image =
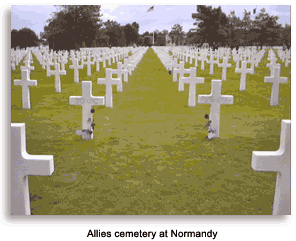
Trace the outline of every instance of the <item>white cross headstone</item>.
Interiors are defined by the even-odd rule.
[[[55,75],[55,88],[56,92],[60,93],[61,91],[61,86],[60,75],[66,75],[66,71],[61,71],[60,69],[60,65],[59,63],[55,63],[55,70],[50,70],[49,72],[49,76],[54,75]]]
[[[112,78],[111,68],[106,68],[105,73],[106,73],[106,77],[104,78],[98,78],[97,80],[97,84],[105,84],[106,86],[106,107],[111,108],[113,108],[113,100],[112,89],[112,85],[116,85],[118,91],[118,88],[122,90],[122,82],[119,78]]]
[[[235,73],[241,73],[240,84],[240,91],[245,91],[246,89],[246,75],[249,74],[253,74],[254,72],[254,70],[252,69],[248,69],[247,67],[247,63],[246,61],[242,61],[242,65],[241,69],[235,69]]]
[[[69,99],[69,104],[72,105],[81,105],[82,107],[82,126],[83,130],[91,130],[92,118],[92,114],[91,112],[92,106],[97,105],[104,105],[105,103],[105,97],[99,96],[93,96],[92,93],[92,82],[90,81],[82,81],[82,96],[70,96]],[[84,139],[93,139],[93,133],[89,134],[91,135],[82,134],[83,138]],[[77,134],[81,134],[78,130]]]
[[[87,61],[82,64],[87,65],[87,75],[90,76],[91,76],[91,65],[94,65],[96,63],[93,61],[91,61],[91,57],[89,55],[87,58]]]
[[[228,59],[227,57],[223,57],[223,61],[222,63],[218,63],[218,66],[223,68],[222,71],[222,81],[226,81],[226,77],[227,69],[228,68],[232,66],[229,62],[228,64]]]
[[[26,148],[26,136],[25,123],[12,123],[11,126],[11,215],[31,215],[30,204],[29,190],[28,175],[40,176],[41,175],[46,176],[50,176],[54,171],[54,161],[52,155],[31,155],[27,153]]]
[[[47,67],[47,77],[50,77],[50,73],[51,69],[50,68],[52,67],[49,67],[54,65],[54,64],[50,58],[49,56],[47,59],[46,65]]]
[[[234,98],[232,95],[221,95],[222,81],[220,80],[212,80],[211,94],[209,95],[198,95],[198,103],[201,104],[210,104],[211,106],[210,111],[210,115],[209,117],[212,122],[211,125],[211,129],[212,129],[214,133],[214,137],[219,137],[220,133],[220,106],[223,104],[233,104]]]
[[[118,78],[122,81],[122,74],[124,77],[124,82],[128,82],[128,72],[127,70],[122,68],[122,62],[117,62],[117,69],[111,69],[112,74],[117,74]],[[123,90],[119,90],[117,91],[121,91]]]
[[[23,62],[25,63],[25,66],[20,66],[20,69],[23,70],[28,70],[28,73],[30,77],[30,74],[31,70],[35,70],[34,66],[30,66],[30,61],[28,60]]]
[[[20,80],[14,80],[14,85],[18,86],[22,86],[22,108],[25,109],[29,109],[31,108],[30,101],[30,93],[29,86],[37,86],[37,80],[30,80],[30,78],[28,70],[22,70],[21,73],[22,79]]]
[[[179,74],[179,80],[183,77],[184,77],[184,74],[190,74],[190,69],[185,69],[184,67],[184,63],[185,62],[181,61],[178,66],[180,67],[178,69],[174,69],[173,72],[173,82],[176,82],[178,80],[177,78],[177,74]],[[180,83],[179,81],[178,89],[180,91],[184,91],[184,86],[181,81]]]
[[[291,120],[282,120],[281,127],[280,148],[276,151],[253,151],[252,158],[252,166],[253,170],[257,171],[270,172],[277,172],[276,186],[274,196],[273,211],[273,215],[291,215]]]
[[[216,60],[214,60],[214,56],[212,53],[210,56],[210,60],[206,59],[206,61],[209,65],[210,63],[210,70],[209,74],[212,75],[214,74],[214,64],[219,62]]]
[[[288,78],[286,77],[280,77],[280,69],[281,68],[278,67],[274,68],[274,76],[264,77],[264,82],[267,83],[272,83],[272,90],[271,94],[270,103],[271,106],[275,106],[278,105],[279,101],[279,85],[282,83],[288,83]]]
[[[274,69],[276,68],[280,68],[281,70],[281,64],[279,63],[267,63],[266,66],[270,68],[270,76],[274,76]]]
[[[70,69],[74,69],[74,81],[77,83],[79,83],[79,69],[83,69],[83,65],[79,65],[78,58],[72,58],[72,63],[74,64],[69,66]]]
[[[202,77],[196,77],[196,67],[191,67],[190,70],[190,77],[184,77],[180,78],[180,82],[181,82],[184,84],[189,84],[189,92],[188,105],[189,107],[193,107],[196,106],[196,85],[199,84],[204,83],[204,78]]]

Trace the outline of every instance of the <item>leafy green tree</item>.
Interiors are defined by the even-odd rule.
[[[104,22],[104,28],[106,32],[106,34],[109,38],[109,45],[112,46],[125,46],[126,44],[126,40],[125,35],[124,26],[122,26],[118,23],[116,21],[110,20],[106,20],[108,21]]]
[[[276,22],[280,18],[277,16],[271,16],[266,12],[264,8],[262,8],[259,13],[255,18],[254,25],[259,35],[258,39],[261,46],[266,45],[273,45],[277,43],[276,39],[280,37],[280,33],[281,25]]]
[[[11,34],[11,48],[15,48],[14,49],[18,46],[19,46],[20,38],[18,36],[18,32],[19,34],[18,30],[14,29],[12,29]]]
[[[171,29],[170,34],[169,32],[169,36],[172,38],[172,42],[178,45],[182,43],[182,42],[185,37],[185,33],[182,31],[183,27],[181,25],[177,24],[175,24]]]
[[[29,28],[21,28],[16,34],[16,31],[13,32],[14,36],[14,41],[17,41],[13,43],[18,45],[20,48],[24,48],[28,47],[37,46],[39,45],[39,39],[35,32]],[[15,38],[16,36],[17,38],[16,40]]]
[[[197,32],[202,38],[202,42],[207,43],[213,47],[220,45],[225,45],[225,40],[226,42],[229,26],[229,20],[225,13],[223,13],[220,6],[217,8],[212,8],[212,6],[197,5],[197,13],[192,13],[192,18],[197,21],[193,24],[197,26]]]
[[[47,21],[48,25],[44,27],[44,32],[41,34],[42,38],[49,42],[50,47],[56,50],[65,49],[76,49],[80,48],[84,44],[90,47],[95,43],[100,28],[102,24],[100,18],[101,17],[100,10],[100,5],[62,5],[56,6],[59,11],[53,13],[53,17]]]
[[[126,44],[129,45],[137,43],[138,37],[139,33],[138,35],[139,25],[134,22],[131,26],[131,24],[126,24],[124,27],[124,31],[126,40]]]

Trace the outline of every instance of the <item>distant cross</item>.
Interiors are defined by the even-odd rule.
[[[72,57],[72,63],[74,64],[69,66],[70,69],[74,69],[74,81],[77,83],[79,83],[79,69],[83,69],[83,65],[79,65],[79,63],[78,58],[76,58]]]
[[[93,96],[92,93],[92,82],[90,81],[82,81],[82,96],[70,96],[69,99],[69,104],[72,105],[81,105],[82,107],[82,126],[83,130],[89,130],[93,119],[92,120],[92,115],[91,110],[94,105],[104,105],[105,103],[105,97],[101,96]],[[93,134],[92,132],[89,139],[93,139]],[[84,139],[88,139],[86,135],[82,135]]]
[[[242,61],[242,65],[241,69],[235,69],[235,73],[241,73],[240,84],[240,91],[245,91],[246,89],[246,75],[249,74],[254,74],[253,69],[248,69],[247,67],[247,63],[246,61]]]
[[[214,131],[215,137],[219,137],[220,133],[220,106],[223,104],[233,104],[234,98],[233,96],[229,95],[221,95],[222,81],[220,80],[212,80],[212,87],[211,94],[209,95],[198,95],[198,103],[201,104],[209,104],[211,105],[210,112],[210,120],[212,121],[211,125],[211,129]]]
[[[280,77],[280,69],[280,68],[278,67],[274,68],[274,76],[264,77],[264,82],[267,83],[272,83],[272,90],[271,94],[270,103],[271,106],[275,106],[278,105],[279,101],[279,85],[283,83],[288,83],[288,78],[286,77]]]
[[[50,77],[51,74],[50,73],[51,69],[50,66],[54,66],[54,64],[50,58],[48,57],[46,64],[47,66],[47,77]]]
[[[214,74],[214,64],[217,63],[217,60],[214,60],[214,55],[212,55],[214,54],[210,55],[210,60],[206,59],[206,61],[209,65],[210,63],[210,70],[209,74],[212,75]]]
[[[228,68],[232,66],[229,62],[228,64],[228,59],[227,57],[223,57],[223,61],[222,63],[218,63],[218,66],[223,68],[222,71],[222,81],[226,81],[226,77],[227,69]]]
[[[206,55],[203,53],[202,52],[200,56],[201,66],[201,70],[204,70],[205,69],[205,65],[204,64],[206,60]],[[195,62],[198,64],[198,61]],[[197,65],[196,66],[197,68]]]
[[[173,71],[173,82],[177,82],[178,78],[177,80],[177,74],[179,74],[179,78],[180,80],[183,76],[184,78],[184,74],[190,74],[190,69],[185,69],[184,66],[184,61],[180,61],[179,65],[178,63],[178,68],[175,68]],[[184,86],[183,86],[181,86],[181,88],[179,84],[179,92],[184,90]],[[183,87],[183,90],[182,89],[182,87]]]
[[[191,67],[190,70],[190,77],[184,77],[180,78],[180,82],[181,82],[184,84],[189,84],[189,92],[188,105],[189,107],[193,107],[196,106],[196,85],[204,83],[204,78],[200,77],[196,77],[196,67]]]
[[[267,63],[266,66],[267,67],[271,68],[270,69],[270,76],[274,76],[274,69],[276,68],[280,68],[281,70],[281,64],[279,63]]]
[[[14,62],[11,62],[11,64],[12,70],[16,70],[16,66]]]
[[[28,60],[24,61],[25,66],[20,66],[20,69],[23,70],[28,70],[29,75],[30,77],[30,74],[31,70],[35,70],[34,66],[30,66],[30,62],[31,61]]]
[[[273,211],[273,215],[291,215],[291,120],[282,120],[281,127],[280,146],[277,151],[253,151],[252,158],[252,166],[253,170],[261,172],[277,172],[276,186],[274,196]]]
[[[65,64],[69,63],[68,62],[67,58],[68,57],[62,56],[60,60],[61,65],[61,69],[62,71],[65,70]]]
[[[94,65],[96,63],[93,61],[91,61],[91,57],[89,55],[87,58],[87,61],[82,64],[87,65],[87,75],[90,76],[91,76],[91,65]]]
[[[104,61],[102,59],[102,57],[101,59],[99,55],[97,55],[94,61],[95,61],[96,65],[96,71],[99,72],[100,70],[100,62]]]
[[[169,61],[171,62],[166,65],[167,70],[173,70],[173,69],[178,67],[179,65],[178,66],[178,62],[177,58],[173,58],[175,59]]]
[[[21,73],[22,79],[20,80],[14,80],[14,85],[17,86],[22,86],[22,108],[25,109],[29,109],[31,108],[30,101],[30,93],[29,86],[37,86],[37,80],[30,80],[30,78],[28,70],[22,70]]]
[[[111,68],[106,68],[105,73],[106,73],[106,77],[104,78],[98,78],[97,80],[97,84],[105,84],[106,86],[106,107],[111,108],[113,108],[113,100],[112,89],[112,85],[116,85],[118,91],[118,87],[120,89],[121,84],[122,86],[122,81],[118,78],[112,78]]]
[[[49,73],[50,77],[51,75],[55,75],[55,88],[56,92],[61,93],[61,86],[60,75],[66,75],[66,71],[61,71],[60,69],[60,65],[61,64],[57,63],[55,65],[55,70],[50,70]]]
[[[122,68],[122,62],[117,62],[117,69],[111,69],[112,74],[117,74],[118,78],[122,81],[122,74],[124,77],[124,82],[128,82],[128,72],[127,70]],[[122,91],[122,86],[123,85],[119,86],[119,90],[117,91]]]
[[[49,176],[53,174],[54,170],[54,157],[51,155],[31,155],[27,153],[26,148],[26,131],[24,123],[11,123],[11,187],[10,185],[11,193],[11,215],[31,215],[30,202],[30,197],[28,177],[29,175],[38,176]]]

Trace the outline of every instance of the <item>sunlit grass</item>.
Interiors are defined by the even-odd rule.
[[[178,92],[178,84],[174,82],[151,48],[146,53],[127,83],[123,82],[123,92],[119,92],[113,87],[113,108],[94,106],[95,111],[94,116],[95,123],[94,140],[84,140],[74,132],[82,127],[82,115],[81,106],[69,106],[69,96],[78,96],[82,95],[81,80],[93,80],[93,96],[105,96],[105,86],[96,84],[96,78],[104,78],[104,70],[98,73],[93,65],[91,77],[87,76],[86,67],[80,71],[80,83],[74,83],[74,71],[66,65],[67,76],[61,76],[62,93],[55,93],[54,77],[46,77],[46,73],[34,56],[35,71],[31,71],[31,79],[38,80],[38,86],[30,87],[31,97],[31,110],[22,109],[21,96],[21,87],[13,85],[13,80],[21,78],[19,65],[15,71],[11,70],[11,123],[26,123],[27,148],[28,154],[41,155],[54,155],[55,171],[52,176],[29,176],[32,214],[41,215],[64,215],[139,214],[162,215],[173,214],[216,215],[271,215],[276,173],[257,173],[251,169],[252,151],[274,151],[279,148],[281,125],[281,119],[290,119],[291,95],[290,68],[282,67],[281,76],[289,77],[289,84],[280,84],[280,106],[270,106],[271,84],[264,83],[264,77],[269,75],[269,68],[265,67],[267,54],[254,74],[247,77],[247,90],[243,92],[239,91],[240,74],[234,73],[235,63],[228,69],[227,81],[223,82],[222,94],[234,96],[234,105],[221,105],[221,131],[219,139],[207,140],[204,115],[209,112],[210,106],[197,104],[196,107],[188,107],[188,84],[183,92]],[[216,66],[214,75],[209,75],[209,65],[205,63],[206,69],[202,71],[198,68],[197,75],[205,78],[205,83],[197,85],[197,95],[211,93],[211,79],[221,79],[223,69]],[[185,64],[186,69],[194,65]],[[112,64],[112,68],[116,68],[116,64]]]

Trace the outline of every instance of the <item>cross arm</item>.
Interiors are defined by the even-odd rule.
[[[22,155],[25,160],[23,166],[24,175],[38,175],[36,176],[44,175],[46,176],[51,175],[54,171],[54,159],[53,155],[32,155],[28,154],[26,151],[22,153]]]
[[[280,172],[281,170],[281,162],[283,154],[283,152],[278,150],[278,151],[271,152],[273,151],[253,151],[252,158],[252,166],[253,170],[257,171],[272,172]]]

